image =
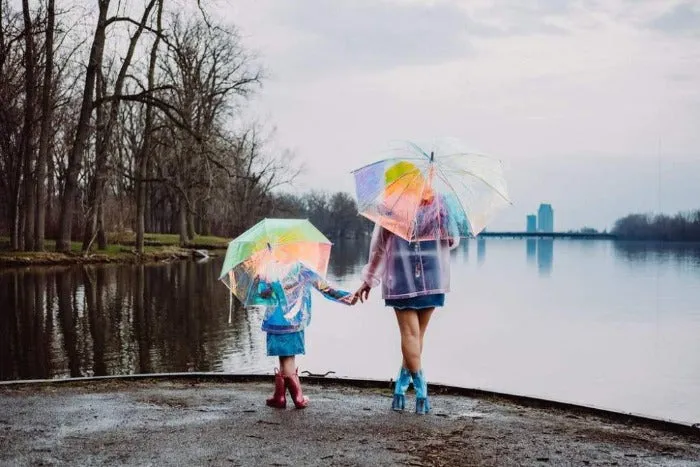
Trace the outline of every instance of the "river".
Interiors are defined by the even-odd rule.
[[[436,311],[425,339],[424,366],[429,381],[553,399],[691,423],[700,422],[700,244],[630,243],[598,240],[494,239],[465,240],[453,253],[452,288],[444,308]],[[229,294],[217,279],[222,259],[216,258],[205,262],[183,261],[144,266],[116,265],[16,268],[0,269],[0,379],[7,380],[170,372],[203,371],[271,374],[276,362],[265,355],[265,336],[260,330],[260,316],[240,308],[235,302],[229,324]],[[393,379],[400,363],[399,338],[392,309],[384,308],[379,289],[373,291],[368,303],[352,307],[335,304],[315,293],[312,322],[307,331],[307,355],[298,358],[300,370],[344,376]],[[346,240],[334,245],[328,277],[340,286],[354,291],[367,254],[367,242]]]

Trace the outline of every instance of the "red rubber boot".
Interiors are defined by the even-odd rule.
[[[273,396],[267,399],[266,402],[267,406],[283,409],[286,408],[286,396],[285,379],[276,367],[275,369],[275,390]]]
[[[284,376],[285,384],[290,393],[295,406],[298,409],[302,409],[307,407],[309,403],[309,398],[303,395],[302,389],[298,375],[298,368],[293,375],[289,376]]]

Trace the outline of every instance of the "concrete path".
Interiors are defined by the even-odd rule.
[[[385,389],[359,388],[340,385],[306,384],[305,391],[312,401],[307,410],[274,410],[263,405],[272,388],[272,376],[267,383],[171,380],[104,380],[99,382],[0,387],[0,465],[16,466],[31,465],[278,465],[476,465],[499,466],[522,465],[643,465],[700,466],[700,437],[612,421],[607,417],[562,410],[525,407],[509,401],[450,395],[433,396],[433,413],[424,417],[413,414],[413,396],[407,397],[408,412],[396,414],[390,410],[390,392]]]

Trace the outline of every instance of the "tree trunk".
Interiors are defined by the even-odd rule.
[[[35,249],[42,252],[45,248],[45,234],[47,199],[47,172],[49,141],[51,132],[52,108],[51,96],[53,59],[53,40],[55,16],[55,9],[54,0],[48,0],[47,11],[46,49],[46,63],[45,67],[41,103],[42,114],[37,165],[36,185],[37,189],[37,201],[35,235]]]
[[[25,49],[25,105],[24,126],[22,132],[22,154],[24,165],[24,204],[23,208],[24,228],[24,248],[30,251],[34,249],[35,194],[35,185],[32,180],[33,176],[34,154],[33,141],[34,115],[36,100],[36,87],[33,30],[28,0],[23,0],[22,5],[24,21]]]
[[[104,105],[98,105],[96,109],[95,132],[96,132],[95,153],[95,164],[94,175],[89,188],[89,197],[90,207],[88,211],[89,216],[85,223],[83,241],[81,250],[86,255],[97,236],[98,226],[98,218],[101,207],[103,203],[103,198],[106,175],[107,141],[108,137],[106,127]],[[97,100],[101,99],[105,93],[105,85],[101,71],[96,74],[96,90],[95,94]]]
[[[11,207],[10,207],[12,223],[11,232],[11,249],[16,251],[20,249],[21,244],[20,233],[20,194],[21,186],[20,184],[21,176],[17,176],[16,179],[17,182],[13,190],[13,198]]]
[[[105,229],[104,214],[104,201],[98,206],[97,225],[97,241],[99,250],[106,250],[108,245],[108,240]]]
[[[56,198],[57,186],[58,182],[57,177],[57,171],[54,159],[53,157],[48,157],[47,162],[48,162],[47,199],[46,205],[43,209],[46,217],[46,230],[49,237],[56,236],[56,219],[55,214],[58,203]],[[49,152],[48,156],[51,156],[51,152]]]
[[[179,226],[180,246],[186,246],[190,243],[190,239],[188,236],[188,214],[187,203],[185,199],[180,199],[179,216]]]
[[[187,232],[189,240],[194,240],[196,235],[195,222],[195,218],[194,209],[191,208],[187,210]]]
[[[145,181],[147,174],[149,155],[151,151],[153,126],[153,107],[147,103],[144,130],[144,135],[141,149],[137,163],[136,192],[137,200],[136,231],[136,251],[140,254],[143,252],[145,229],[146,193],[146,183]],[[162,26],[163,0],[159,0],[156,21],[157,34],[152,47],[150,55],[148,75],[148,90],[154,89],[155,79],[155,70],[157,58],[157,52],[160,41]]]
[[[76,134],[69,156],[67,173],[61,208],[59,237],[56,244],[57,251],[70,252],[72,233],[72,227],[76,196],[78,192],[78,177],[82,167],[83,157],[87,147],[90,128],[90,119],[92,114],[96,76],[101,65],[105,41],[106,18],[110,0],[99,0],[99,16],[90,53],[89,61],[86,72],[85,83]]]
[[[145,165],[146,159],[145,150],[143,150],[138,165],[136,183],[137,208],[136,225],[136,250],[138,254],[143,253],[145,230],[145,208],[146,202],[145,183],[143,180],[146,175],[145,171],[146,163]],[[146,143],[147,136],[144,138],[144,145]]]
[[[209,211],[208,206],[202,206],[202,213],[200,218],[200,231],[201,235],[206,236],[211,236],[211,220]]]

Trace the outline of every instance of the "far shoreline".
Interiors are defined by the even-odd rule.
[[[16,251],[10,249],[8,239],[0,237],[0,267],[9,267],[96,264],[139,264],[170,261],[201,257],[197,252],[202,250],[206,256],[214,257],[223,255],[230,239],[210,236],[197,236],[189,245],[179,246],[179,236],[168,234],[146,234],[143,252],[138,254],[135,249],[133,240],[127,236],[115,237],[105,250],[98,250],[94,248],[87,252],[81,252],[81,242],[72,242],[70,253],[61,253],[54,250],[55,241],[47,241],[47,251]]]

